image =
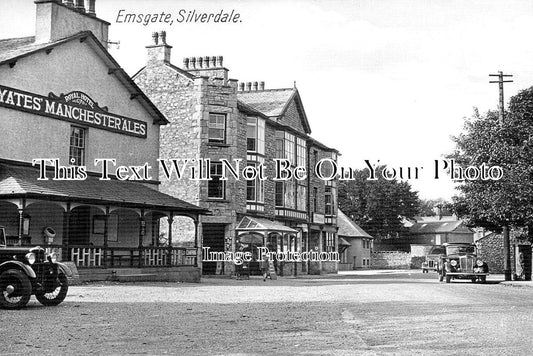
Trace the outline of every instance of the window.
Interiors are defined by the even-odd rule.
[[[265,121],[262,119],[251,117],[247,117],[247,150],[250,152],[255,152],[259,154],[265,154]]]
[[[315,212],[315,214],[318,210],[318,191],[317,187],[313,187],[313,212]]]
[[[297,192],[297,204],[296,209],[298,210],[305,211],[307,207],[306,208],[307,196],[306,198],[307,191],[306,186],[301,184],[298,184],[296,194]]]
[[[222,174],[222,162],[211,162],[210,169],[211,179],[208,183],[208,198],[215,199],[225,199],[225,181],[221,180]]]
[[[259,179],[259,178],[254,179],[256,180],[247,180],[247,201],[263,203],[264,201],[264,181]],[[254,166],[257,164],[255,163],[248,163],[248,166]]]
[[[332,187],[330,186],[326,186],[325,189],[325,215],[333,215],[333,200]]]
[[[71,126],[70,144],[69,157],[69,164],[74,165],[80,166],[85,164],[85,155],[86,133],[86,129],[79,127]]]
[[[285,143],[284,147],[285,153],[284,158],[288,159],[292,166],[293,165],[295,164],[294,157],[295,159],[295,136],[289,133],[285,132]]]
[[[297,166],[306,167],[306,160],[307,162],[306,155],[306,141],[300,138],[297,138],[296,143],[296,149],[297,147],[296,156],[296,164]]]
[[[208,132],[208,141],[216,143],[225,143],[226,134],[225,130],[226,130],[226,114],[221,114],[209,113]]]
[[[283,182],[285,186],[284,208],[285,207],[291,209],[295,209],[295,204],[296,204],[295,200],[295,196],[296,192],[295,191],[296,187],[295,186],[295,182],[292,180],[288,181]]]
[[[323,232],[323,251],[326,252],[331,252],[335,251],[335,233],[325,232]]]
[[[275,205],[279,207],[281,207],[285,204],[283,204],[284,200],[284,185],[282,181],[276,181],[275,184]]]

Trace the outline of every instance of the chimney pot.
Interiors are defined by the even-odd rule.
[[[265,89],[265,83],[264,81],[260,81],[259,84],[259,89],[260,91],[264,91]]]
[[[240,82],[239,85],[239,91],[244,91],[245,82],[244,84],[244,82]]]
[[[184,69],[189,69],[189,58],[185,58],[184,57],[183,62]]]
[[[253,83],[253,91],[257,91],[258,89],[258,82],[256,81],[254,82]]]
[[[158,45],[158,40],[159,36],[158,32],[153,32],[152,35],[153,44],[156,45]]]
[[[212,56],[211,59],[211,67],[213,67],[213,68],[217,67],[216,60],[216,56]]]
[[[247,82],[246,85],[246,91],[251,91],[252,85],[252,83],[251,82]]]
[[[88,3],[88,9],[87,13],[91,16],[96,16],[95,9],[95,1],[97,0],[89,0]]]
[[[223,67],[223,56],[218,56],[217,59],[217,67]]]
[[[162,46],[167,44],[166,41],[166,31],[160,31],[159,33],[159,37],[161,41]]]
[[[190,64],[190,68],[192,69],[196,69],[196,59],[195,57],[191,57],[189,62]]]
[[[210,58],[209,56],[205,56],[204,59],[204,68],[209,68],[210,66]]]
[[[197,68],[199,69],[203,68],[203,58],[201,57],[197,57],[196,64],[197,62]]]
[[[76,0],[76,5],[75,7],[77,11],[82,12],[84,13],[85,11],[84,0]]]

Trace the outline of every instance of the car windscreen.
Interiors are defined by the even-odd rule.
[[[475,252],[475,246],[465,245],[461,246],[448,246],[446,247],[446,251],[447,255],[462,254],[474,254]]]

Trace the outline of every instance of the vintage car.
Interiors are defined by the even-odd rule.
[[[441,255],[445,254],[445,248],[442,246],[438,245],[432,247],[429,252],[426,256],[426,260],[422,263],[422,272],[427,274],[430,270],[434,271],[438,271],[438,263],[441,256]]]
[[[446,283],[450,283],[452,279],[469,279],[473,282],[479,281],[485,284],[487,275],[489,274],[489,269],[487,264],[476,256],[476,245],[471,243],[445,243],[443,245],[445,249],[445,254],[441,255],[438,266],[439,280],[440,281],[446,280]]]
[[[47,254],[45,249],[38,246],[34,247],[26,246],[7,246],[5,228],[0,225],[0,307],[6,309],[16,309],[24,307],[30,300],[31,295],[35,295],[36,299],[45,306],[54,306],[60,304],[66,297],[68,289],[68,276],[72,276],[70,269],[64,264],[57,262],[55,254]]]

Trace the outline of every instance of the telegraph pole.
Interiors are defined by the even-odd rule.
[[[489,83],[499,83],[499,116],[500,126],[503,126],[504,122],[504,92],[503,88],[504,83],[509,83],[514,81],[510,80],[504,80],[504,78],[511,77],[513,76],[508,74],[503,74],[503,72],[499,70],[498,74],[489,74],[490,77],[498,77],[498,80],[494,81],[489,81]],[[503,228],[503,234],[504,256],[504,272],[506,281],[511,281],[511,265],[510,244],[509,227],[507,223]]]
[[[504,90],[503,83],[507,83],[514,82],[511,80],[504,80],[504,77],[512,77],[512,75],[505,74],[504,75],[502,71],[499,71],[498,74],[489,74],[490,77],[498,77],[498,81],[489,81],[489,83],[498,83],[499,85],[499,115],[500,125],[503,125],[504,119]]]

